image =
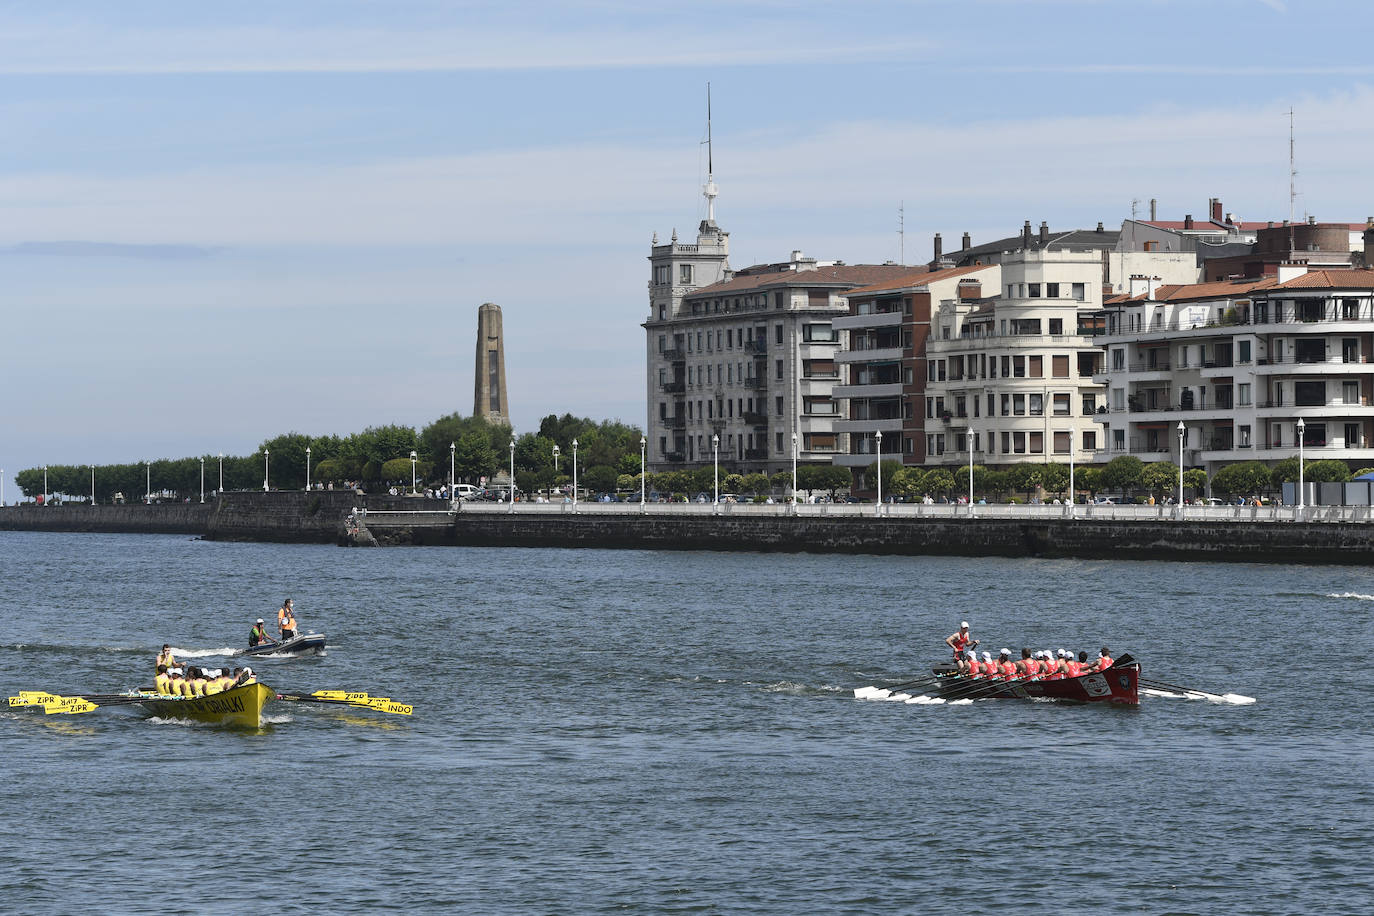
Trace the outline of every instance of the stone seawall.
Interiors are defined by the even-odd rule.
[[[444,526],[371,526],[371,533],[381,544],[396,543],[465,546],[580,547],[928,555],[1069,557],[1115,559],[1364,564],[1374,562],[1374,525],[1293,523],[1284,525],[1229,521],[1172,521],[973,519],[810,517],[612,516],[461,514]]]
[[[0,507],[0,530],[189,534],[220,540],[326,543],[370,543],[462,546],[579,547],[928,555],[1077,557],[1115,559],[1374,564],[1374,523],[1064,518],[1000,518],[742,515],[656,513],[464,512],[449,516],[446,501],[360,495],[344,491],[228,493],[208,503],[110,506]],[[344,525],[354,508],[424,514],[368,517],[357,538]]]

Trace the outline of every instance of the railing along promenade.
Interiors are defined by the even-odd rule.
[[[1374,506],[1211,506],[1075,504],[976,504],[972,506],[955,504],[871,503],[776,504],[720,503],[605,503],[581,501],[576,503],[520,503],[462,502],[456,510],[357,510],[367,524],[403,525],[445,522],[455,514],[546,516],[580,515],[599,516],[656,516],[789,517],[846,517],[960,519],[1083,519],[1087,520],[1291,523],[1374,523]]]

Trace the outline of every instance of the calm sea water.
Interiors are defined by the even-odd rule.
[[[243,643],[252,620],[294,596],[304,628],[329,634],[326,657],[261,662],[261,679],[279,689],[356,688],[417,704],[415,716],[273,704],[270,726],[255,734],[159,721],[114,708],[74,717],[0,710],[0,907],[9,912],[660,913],[968,913],[999,906],[1156,913],[1364,913],[1374,901],[1374,761],[1368,711],[1374,650],[1374,573],[1360,568],[562,550],[325,547],[214,543],[175,537],[0,533],[0,676],[5,690],[106,691],[149,682],[155,649],[165,641],[200,655]],[[855,701],[853,687],[921,675],[963,617],[988,646],[1109,646],[1142,659],[1147,677],[1258,697],[1248,707],[1152,697],[1136,711],[995,701],[939,706]]]

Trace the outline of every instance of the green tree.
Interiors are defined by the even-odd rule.
[[[1140,484],[1143,473],[1144,465],[1140,459],[1130,455],[1120,455],[1107,463],[1101,470],[1101,483],[1104,488],[1120,490],[1124,501],[1127,490]]]
[[[877,468],[878,463],[870,464],[866,471],[866,480],[872,485],[877,479],[876,474],[881,473],[883,497],[886,500],[889,493],[891,493],[892,479],[894,474],[904,466],[899,460],[885,459],[881,463],[881,469]]]
[[[587,487],[593,493],[615,492],[617,488],[617,473],[615,468],[608,465],[594,465],[579,473],[579,485]]]
[[[729,493],[738,494],[743,491],[744,476],[738,473],[729,473],[724,476],[722,480],[722,491]]]
[[[1094,467],[1077,467],[1074,474],[1075,480],[1075,487],[1079,490],[1085,490],[1093,498],[1103,487],[1102,482],[1102,469]]]
[[[1275,489],[1281,489],[1281,485],[1285,482],[1296,482],[1298,478],[1298,459],[1295,455],[1281,460],[1276,463],[1270,472],[1270,482]]]
[[[1185,470],[1183,478],[1185,490],[1192,490],[1195,496],[1198,496],[1205,492],[1208,484],[1208,478],[1205,470],[1200,468],[1194,468]]]
[[[1246,496],[1260,493],[1266,489],[1270,482],[1270,471],[1261,461],[1248,461],[1226,466],[1218,470],[1212,479],[1212,490],[1225,496]]]
[[[1344,482],[1350,479],[1350,471],[1345,462],[1337,459],[1324,459],[1306,463],[1305,469],[1305,480],[1315,482]]]
[[[954,476],[948,468],[933,468],[923,474],[920,483],[921,490],[934,496],[940,496],[947,495],[956,488],[956,482]]]
[[[1178,466],[1171,462],[1164,461],[1149,463],[1143,467],[1140,484],[1156,495],[1157,499],[1162,501],[1166,493],[1177,491],[1179,479]]]
[[[493,477],[499,466],[498,453],[492,448],[489,436],[485,430],[470,429],[460,435],[455,444],[454,460],[455,472],[459,480],[474,484],[482,477]]]
[[[1066,494],[1069,480],[1069,470],[1067,464],[1047,463],[1041,466],[1041,486],[1047,494],[1053,494],[1057,496]]]
[[[1026,494],[1028,501],[1032,496],[1034,490],[1043,482],[1043,471],[1042,466],[1023,463],[1015,465],[1008,470],[1009,479],[1012,487]]]
[[[925,472],[921,467],[901,467],[893,474],[889,485],[891,494],[909,498],[919,497],[923,492],[922,482],[925,476]]]
[[[769,493],[771,488],[769,482],[768,475],[761,473],[755,472],[744,475],[741,485],[742,491],[756,494],[765,495]]]

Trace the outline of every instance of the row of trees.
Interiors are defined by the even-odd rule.
[[[203,479],[207,493],[220,488],[221,470],[224,490],[275,489],[300,489],[305,486],[308,448],[311,483],[356,483],[368,488],[395,482],[409,486],[412,474],[411,451],[416,453],[414,469],[419,481],[448,482],[451,450],[457,481],[475,483],[510,466],[510,443],[514,437],[517,487],[541,489],[570,478],[574,438],[580,467],[610,479],[612,489],[618,475],[640,472],[640,429],[620,422],[551,415],[544,418],[538,432],[514,436],[511,426],[456,414],[445,415],[419,430],[401,425],[375,426],[347,436],[313,436],[292,432],[265,440],[254,454],[220,456],[216,454],[108,465],[53,465],[22,470],[14,476],[23,494],[32,498],[44,492],[89,499],[93,470],[96,502],[107,503],[119,492],[131,501],[167,491],[183,498],[199,495]],[[554,446],[562,452],[555,468]]]
[[[1171,462],[1146,463],[1133,456],[1122,455],[1101,466],[1077,466],[1074,471],[1075,492],[1099,493],[1145,491],[1161,499],[1178,492],[1179,467]],[[1292,457],[1270,467],[1256,460],[1221,467],[1210,479],[1202,468],[1186,469],[1183,475],[1184,489],[1196,495],[1209,491],[1224,497],[1261,495],[1282,489],[1282,483],[1298,481],[1298,458]],[[1068,464],[1020,464],[1006,470],[994,470],[978,465],[973,466],[974,496],[995,500],[1020,494],[1029,500],[1036,492],[1067,498],[1069,471]],[[969,465],[956,469],[907,467],[896,461],[883,461],[881,471],[884,494],[908,498],[935,497],[968,492]],[[1374,469],[1352,470],[1341,460],[1327,459],[1305,462],[1302,475],[1307,482],[1343,482]],[[870,465],[870,480],[875,469]]]

